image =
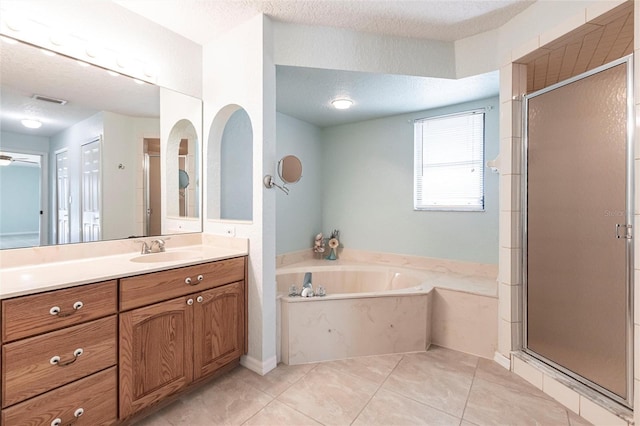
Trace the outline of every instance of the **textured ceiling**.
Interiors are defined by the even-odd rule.
[[[109,111],[127,115],[142,117],[159,117],[159,87],[148,84],[138,85],[130,78],[124,76],[112,77],[105,70],[92,66],[82,66],[75,60],[58,55],[52,56],[45,55],[40,49],[23,43],[11,44],[3,39],[1,43],[0,56],[1,95],[0,100],[0,128],[5,131],[43,136],[51,136],[72,125],[93,115],[99,111]],[[26,129],[20,124],[20,120],[29,117],[39,118],[44,124],[40,129]],[[63,106],[31,98],[35,94],[69,101]]]
[[[378,74],[282,66],[278,66],[276,72],[277,111],[286,114],[321,127],[325,127],[366,120],[387,116],[436,108],[498,95],[499,87],[498,71],[457,80]],[[331,106],[331,100],[340,97],[348,97],[355,102],[349,110],[337,110]]]
[[[345,28],[368,33],[425,39],[452,41],[497,28],[532,4],[532,0],[377,0],[229,0],[114,0],[115,2],[200,44],[205,44],[217,35],[262,12],[277,21],[301,24]]]

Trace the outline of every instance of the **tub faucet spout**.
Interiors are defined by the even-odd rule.
[[[303,285],[303,289],[306,288],[311,288],[312,286],[312,273],[310,272],[306,272],[304,276]]]

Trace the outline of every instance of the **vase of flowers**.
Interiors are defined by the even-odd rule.
[[[329,239],[328,244],[330,248],[331,249],[329,255],[324,259],[331,260],[335,260],[337,259],[336,250],[338,247],[340,243],[339,242],[339,232],[338,230],[334,230],[331,235]]]

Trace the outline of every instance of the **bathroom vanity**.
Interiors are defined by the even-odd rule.
[[[148,413],[183,391],[236,365],[247,349],[247,254],[229,249],[184,265],[172,262],[150,265],[142,263],[125,273],[99,282],[86,283],[70,282],[70,287],[47,291],[32,289],[33,293],[13,297],[3,289],[1,307],[2,364],[1,425],[59,425],[63,424],[92,425],[118,424]],[[119,256],[111,257],[107,262],[118,264]],[[10,274],[3,271],[2,280]]]

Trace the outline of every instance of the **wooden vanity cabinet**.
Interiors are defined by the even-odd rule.
[[[193,375],[192,363],[193,343],[192,325],[193,321],[193,308],[188,304],[189,297],[181,297],[123,313],[120,317],[120,354],[119,358],[120,376],[120,416],[125,418],[145,407],[149,406],[184,388],[192,381]]]
[[[245,299],[245,287],[243,281],[206,291],[196,296],[194,307],[194,380],[207,376],[238,358],[245,353],[244,345]]]
[[[2,410],[0,414],[0,424],[9,426],[16,425],[50,425],[54,424],[101,425],[114,424],[117,420],[117,280],[109,281],[2,300],[1,394]]]
[[[140,290],[145,285],[156,289],[155,295],[156,299],[181,291],[169,285],[166,291],[157,291],[163,288],[162,283],[173,282],[177,285],[184,285],[185,278],[205,275],[198,285],[203,291],[194,291],[186,295],[129,310],[120,314],[120,346],[119,365],[120,387],[120,418],[125,419],[198,381],[211,375],[221,368],[239,359],[245,351],[246,305],[245,294],[245,257],[167,271],[169,278],[162,272],[121,280],[121,301],[134,305],[138,304],[136,295],[144,294],[145,300],[149,300],[150,295]],[[224,272],[223,278],[207,273],[213,268]],[[127,295],[127,281],[135,283],[131,288],[135,295]]]

